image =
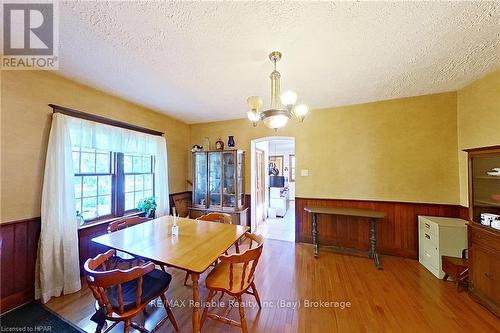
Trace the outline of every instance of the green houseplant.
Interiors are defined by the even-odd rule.
[[[154,218],[157,205],[156,202],[156,197],[146,197],[139,202],[137,207],[142,213],[143,211],[143,216],[150,218]]]

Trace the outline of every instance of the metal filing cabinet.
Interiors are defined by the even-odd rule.
[[[418,216],[419,234],[419,262],[437,277],[441,279],[445,275],[442,270],[441,255],[449,256],[461,258],[462,250],[467,248],[467,232],[466,221],[461,219],[455,218],[424,216]]]

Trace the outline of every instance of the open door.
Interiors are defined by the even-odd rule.
[[[266,219],[265,194],[265,155],[264,150],[256,149],[256,184],[256,225],[258,225]]]

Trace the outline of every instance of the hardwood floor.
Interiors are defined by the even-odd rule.
[[[499,332],[500,320],[487,310],[472,300],[465,292],[457,293],[453,283],[438,280],[415,260],[382,255],[383,271],[377,271],[371,260],[337,254],[321,250],[319,259],[313,258],[311,245],[272,240],[268,239],[264,245],[264,250],[256,275],[256,284],[264,307],[259,313],[253,298],[247,294],[248,306],[246,313],[249,332]],[[47,306],[88,332],[94,332],[96,326],[89,319],[93,311],[94,298],[86,286],[81,292],[51,300]],[[179,301],[172,307],[182,332],[191,332],[191,311],[188,304],[192,294],[190,286],[183,286],[184,272],[171,269],[173,280],[168,295],[169,299]],[[146,328],[151,329],[161,317],[165,315],[164,309],[150,304],[148,308],[149,315],[145,323]],[[238,329],[213,321],[207,321],[203,327],[203,332],[238,332]],[[306,301],[350,302],[350,307],[306,307]],[[205,273],[200,279],[201,297],[205,299],[207,292],[204,286]],[[174,332],[170,323],[166,323],[159,332]],[[238,309],[233,309],[230,314],[231,318],[239,320]],[[119,324],[112,332],[122,332],[123,325]],[[294,309],[291,302],[300,301],[300,307]],[[281,301],[290,301],[288,305],[277,303]],[[138,318],[137,322],[144,322],[144,318]],[[226,295],[223,300],[228,301]]]

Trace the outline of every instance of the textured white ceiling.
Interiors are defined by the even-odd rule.
[[[273,67],[267,57],[270,51],[281,50],[284,58],[277,65],[282,74],[282,89],[294,89],[299,95],[299,99],[314,108],[321,108],[455,90],[500,67],[500,2],[477,2],[194,2],[66,2],[60,4],[60,74],[191,123],[240,118],[245,117],[247,96],[260,94],[269,103],[269,75]]]

